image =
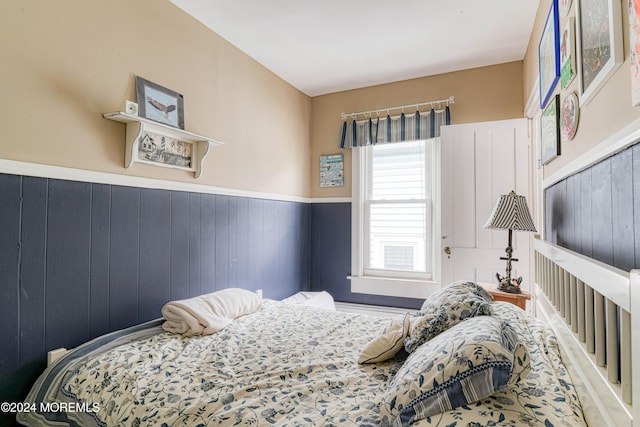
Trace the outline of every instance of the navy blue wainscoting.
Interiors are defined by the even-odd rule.
[[[280,299],[302,290],[310,290],[310,204],[301,203],[98,184],[0,174],[0,344],[0,402],[22,400],[34,380],[45,367],[47,351],[59,347],[71,348],[102,334],[160,317],[163,304],[170,300],[186,298],[229,287],[239,287],[252,290],[262,289],[266,298]],[[0,425],[12,425],[6,413],[0,420]]]
[[[545,239],[556,244],[626,271],[640,266],[640,144],[637,144],[557,183],[545,190]]]
[[[351,274],[351,203],[314,203],[311,208],[311,290],[316,291],[326,291],[332,294],[336,301],[376,305],[419,309],[423,300],[352,293],[350,282],[346,277]]]

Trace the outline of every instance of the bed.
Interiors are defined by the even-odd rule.
[[[564,363],[555,333],[541,322],[510,303],[488,301],[472,284],[462,283],[432,295],[418,312],[394,319],[336,311],[302,304],[261,299],[254,308],[226,309],[226,320],[215,333],[191,336],[164,330],[165,318],[116,332],[81,345],[47,368],[30,391],[18,421],[28,426],[201,426],[208,425],[293,426],[312,425],[337,426],[408,425],[421,426],[586,426],[580,398]],[[437,310],[446,306],[447,317]]]

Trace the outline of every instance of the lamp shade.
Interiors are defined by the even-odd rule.
[[[507,195],[501,195],[488,220],[484,227],[490,229],[500,229],[537,232],[528,208],[525,196],[516,195],[513,190]]]

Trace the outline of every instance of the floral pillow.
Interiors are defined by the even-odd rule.
[[[450,295],[441,295],[436,298],[440,306],[428,306],[429,310],[424,314],[412,318],[409,332],[409,336],[405,339],[404,345],[407,352],[411,353],[421,345],[441,333],[462,321],[466,319],[482,315],[491,315],[494,313],[492,305],[485,298],[474,293],[466,292],[456,292],[454,288],[454,292]],[[448,286],[442,290],[451,289]],[[427,305],[426,301],[423,308]]]
[[[398,426],[406,426],[418,420],[481,400],[517,382],[528,375],[530,368],[529,353],[525,345],[521,343],[514,329],[501,319],[491,316],[482,316],[460,323],[438,335],[412,353],[392,380],[383,397],[380,406],[380,412],[383,425]]]
[[[404,319],[399,319],[395,320],[379,335],[371,340],[364,348],[359,358],[359,363],[363,364],[368,363],[376,363],[388,360],[392,358],[402,349],[404,340],[408,336],[410,321],[409,315],[405,315]]]
[[[430,295],[424,302],[418,314],[425,314],[437,312],[442,307],[448,307],[465,300],[471,295],[489,302],[493,301],[491,294],[483,288],[475,283],[467,281],[454,282]]]

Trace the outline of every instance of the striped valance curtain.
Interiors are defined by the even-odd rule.
[[[339,144],[340,148],[351,148],[377,144],[391,143],[427,139],[440,137],[440,126],[450,124],[450,114],[449,105],[445,109],[437,111],[433,109],[425,113],[415,112],[415,114],[407,114],[403,113],[399,116],[387,116],[383,118],[370,118],[360,121],[355,120],[349,121],[345,119],[342,126]]]

